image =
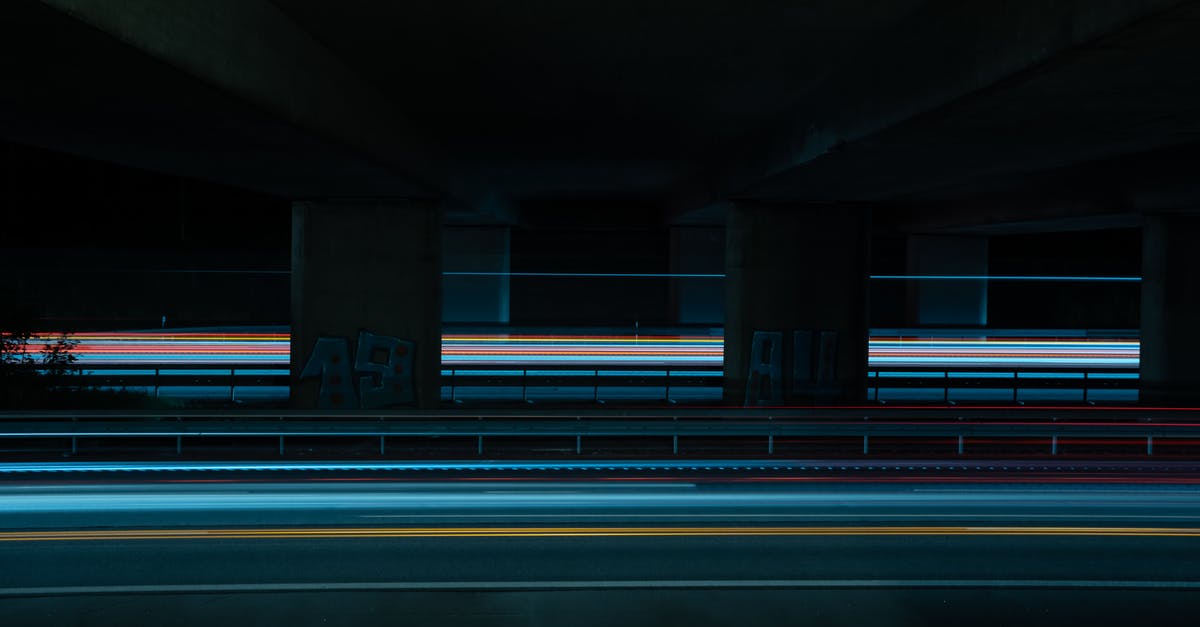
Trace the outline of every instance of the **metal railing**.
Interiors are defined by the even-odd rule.
[[[1048,367],[1019,369],[998,367],[953,369],[904,367],[900,368],[873,368],[869,373],[869,398],[877,403],[895,400],[919,400],[948,404],[977,401],[1023,403],[1025,394],[1036,400],[1054,400],[1087,404],[1133,402],[1138,400],[1139,372],[1125,368],[1094,368]],[[912,392],[919,393],[914,399]]]
[[[947,409],[906,409],[901,412],[873,413],[864,407],[767,413],[750,409],[681,414],[666,412],[614,415],[512,414],[508,415],[434,414],[410,412],[367,413],[275,412],[176,413],[118,412],[33,412],[0,414],[0,440],[69,439],[72,453],[77,452],[79,439],[174,439],[176,454],[182,453],[183,438],[278,438],[279,454],[283,456],[287,439],[322,438],[378,438],[379,454],[386,454],[387,437],[475,439],[477,455],[484,454],[486,438],[574,438],[576,455],[582,452],[583,438],[670,439],[674,454],[679,454],[681,438],[702,439],[754,438],[761,441],[761,451],[773,456],[778,438],[797,439],[848,438],[861,439],[863,456],[870,454],[873,439],[902,438],[943,438],[955,444],[955,454],[962,455],[970,439],[1019,438],[1044,440],[1049,455],[1058,455],[1060,438],[1132,441],[1145,441],[1145,456],[1153,455],[1156,440],[1196,440],[1200,414],[1186,411],[1122,409],[1099,416],[1086,410],[1019,412],[1016,417],[997,410],[946,413]]]
[[[577,403],[603,405],[609,402],[711,403],[721,397],[722,373],[705,367],[639,368],[558,367],[540,368],[493,367],[442,368],[442,400],[449,402]],[[1138,376],[1137,370],[1090,368],[902,368],[872,368],[868,374],[868,399],[874,402],[924,402],[948,404],[978,402],[1025,402],[1025,398],[1089,404],[1137,401]],[[108,389],[140,390],[149,395],[195,397],[233,403],[260,400],[287,400],[288,370],[267,366],[212,367],[149,365],[144,368],[89,366],[84,371],[83,384]]]
[[[602,405],[607,402],[604,392],[636,389],[644,393],[626,396],[632,400],[671,403],[690,400],[711,401],[720,397],[724,373],[703,367],[639,368],[609,368],[558,366],[551,368],[508,368],[497,366],[442,369],[443,400],[456,404],[465,400],[517,401],[531,403],[542,401],[579,402]],[[499,394],[504,389],[520,392],[520,396]],[[461,398],[465,388],[474,398]],[[490,395],[480,390],[493,390]],[[710,394],[696,394],[699,390]]]

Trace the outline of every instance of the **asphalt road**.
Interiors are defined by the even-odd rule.
[[[170,482],[48,481],[4,484],[0,489],[0,609],[9,624],[142,624],[149,615],[162,624],[395,624],[399,621],[450,625],[871,624],[1124,624],[1191,624],[1200,603],[1200,486],[1099,483],[941,483],[929,480],[891,483],[732,481],[726,476],[710,481],[590,477],[586,480],[436,477],[421,481],[330,481],[328,476],[302,476],[293,481],[214,480],[211,474],[174,475]]]
[[[0,593],[9,594],[18,590],[65,593],[71,588],[99,591],[235,590],[239,587],[294,585],[318,589],[331,584],[422,588],[521,589],[666,587],[695,588],[862,586],[867,584],[912,587],[999,587],[1170,588],[1200,590],[1200,544],[1195,537],[1129,536],[956,534],[925,527],[922,535],[886,534],[864,529],[824,529],[813,535],[710,535],[692,526],[689,535],[609,536],[560,536],[296,537],[10,541],[3,547],[8,567],[0,578]]]

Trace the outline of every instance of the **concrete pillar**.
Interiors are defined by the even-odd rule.
[[[987,280],[909,280],[908,285],[909,318],[916,326],[987,326]],[[936,236],[913,236],[908,239],[907,268],[909,275],[928,276],[986,276],[988,272],[988,241],[986,237]]]
[[[440,213],[435,200],[401,200],[306,201],[293,203],[292,268],[292,320],[291,343],[292,401],[293,407],[343,409],[414,405],[423,408],[436,408],[440,397],[441,319],[441,238]]]
[[[725,357],[725,402],[734,405],[750,405],[860,402],[865,399],[868,339],[867,298],[868,277],[869,217],[866,210],[840,207],[812,208],[742,202],[730,210],[727,225]],[[758,347],[754,348],[756,332],[760,332]]]
[[[724,273],[725,231],[724,227],[692,226],[677,226],[670,229],[670,273],[678,275],[719,275]],[[683,324],[694,324],[721,325],[724,320],[724,280],[719,278],[679,276],[670,279],[672,304],[676,322]]]
[[[1145,215],[1143,226],[1143,243],[1141,315],[1140,399],[1143,404],[1162,405],[1194,405],[1200,402],[1200,362],[1196,358],[1200,344],[1200,257],[1196,247],[1200,232],[1200,215]]]
[[[482,226],[460,227],[446,227],[443,233],[443,267],[445,271],[443,301],[443,323],[475,323],[508,325],[509,321],[510,273],[511,266],[510,229],[506,226]],[[452,273],[472,273],[462,275]]]

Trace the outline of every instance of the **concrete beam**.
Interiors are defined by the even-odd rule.
[[[397,114],[396,107],[373,86],[361,80],[336,57],[271,3],[263,0],[207,0],[201,3],[184,0],[41,0],[45,4],[114,37],[143,52],[246,101],[280,119],[332,141],[348,145],[385,164],[402,177],[435,194],[439,159],[416,129]]]
[[[993,0],[964,3],[953,0],[936,0],[877,34],[868,50],[849,62],[822,87],[824,92],[838,96],[812,100],[792,112],[788,119],[732,152],[728,161],[679,186],[671,202],[673,214],[704,208],[729,197],[786,200],[780,195],[756,196],[752,190],[757,184],[795,172],[828,155],[834,155],[856,143],[868,143],[879,134],[974,95],[982,97],[1017,76],[1036,69],[1063,54],[1183,4],[1183,0],[1077,0],[1049,3],[1015,3]],[[874,170],[858,163],[861,172],[877,172],[890,164],[876,162]],[[817,198],[791,198],[798,201]]]
[[[1141,227],[1141,214],[1189,211],[1200,205],[1200,185],[1195,178],[1193,165],[1200,156],[1200,144],[1191,143],[1153,151],[1141,152],[1033,174],[1015,174],[987,181],[977,181],[889,203],[885,209],[877,212],[876,226],[904,233],[995,234]]]

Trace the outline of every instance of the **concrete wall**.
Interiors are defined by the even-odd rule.
[[[911,320],[918,326],[986,326],[988,285],[986,280],[937,280],[908,280],[908,297]],[[988,241],[985,237],[926,236],[911,236],[908,241],[907,274],[918,276],[986,276],[988,272]]]
[[[720,227],[694,226],[681,226],[670,229],[670,272],[674,274],[723,274],[725,270],[724,256],[725,250],[725,230]],[[719,278],[673,277],[671,281],[671,295],[677,323],[688,324],[722,325],[724,321],[724,280]]]
[[[508,324],[510,315],[510,279],[507,275],[484,276],[444,276],[443,321],[449,323]],[[511,270],[510,231],[507,226],[457,227],[446,227],[443,232],[443,270],[448,273],[507,273]]]

